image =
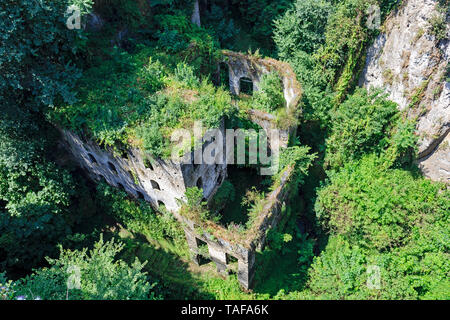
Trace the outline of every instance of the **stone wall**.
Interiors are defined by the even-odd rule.
[[[227,275],[230,257],[234,257],[238,262],[237,276],[240,283],[245,289],[250,289],[253,284],[256,250],[263,250],[268,230],[277,226],[282,217],[282,208],[288,196],[289,180],[293,173],[294,168],[290,167],[283,172],[278,187],[264,199],[264,207],[251,227],[242,234],[238,234],[210,221],[204,222],[195,222],[185,217],[180,217],[184,223],[186,237],[194,262],[200,263],[199,243],[205,243],[211,260],[216,264],[217,270],[220,274]],[[270,58],[263,59],[228,51],[223,51],[224,61],[229,69],[229,81],[231,93],[235,95],[240,95],[240,78],[251,78],[253,85],[253,91],[259,90],[259,84],[262,74],[277,71],[281,77],[283,85],[283,93],[288,111],[298,115],[299,102],[302,92],[301,87],[290,65]],[[248,111],[250,120],[257,124],[267,132],[270,139],[269,129],[278,129],[280,134],[280,143],[279,147],[284,148],[288,146],[290,138],[296,133],[296,126],[284,129],[278,128],[275,115],[259,110],[253,109]],[[274,147],[269,139],[270,147]]]
[[[282,173],[278,187],[266,197],[263,209],[259,214],[252,226],[241,235],[210,222],[203,223],[199,222],[195,222],[185,217],[181,217],[184,223],[186,237],[194,263],[195,261],[198,265],[201,260],[199,250],[199,243],[202,242],[206,243],[211,260],[216,264],[217,270],[221,274],[226,275],[229,262],[229,257],[234,257],[238,262],[238,280],[245,289],[250,289],[253,284],[256,250],[263,250],[266,242],[266,238],[268,230],[276,227],[282,218],[282,209],[287,198],[289,189],[289,182],[293,172],[294,167],[289,167]]]
[[[186,154],[178,161],[151,158],[138,149],[130,149],[119,156],[109,149],[104,149],[95,143],[66,130],[61,131],[68,149],[80,166],[84,168],[93,179],[98,181],[104,178],[108,184],[121,188],[134,197],[146,199],[157,211],[162,204],[183,224],[186,236],[194,262],[199,263],[199,242],[206,243],[211,260],[215,262],[219,273],[226,274],[230,258],[235,258],[238,262],[238,280],[245,289],[251,288],[254,275],[255,257],[256,250],[262,250],[265,244],[267,231],[276,226],[282,217],[282,207],[286,199],[289,180],[293,172],[293,168],[289,168],[283,172],[277,188],[268,195],[264,201],[264,207],[253,224],[242,236],[210,221],[202,226],[201,230],[213,230],[213,232],[198,232],[199,224],[179,215],[179,210],[187,188],[197,186],[203,189],[204,200],[209,201],[225,179],[227,174],[226,156],[224,150],[215,155],[215,159],[222,159],[214,164],[197,163],[195,154],[207,148],[214,138],[205,135],[202,140],[201,148]],[[301,95],[301,89],[289,64],[270,59],[257,59],[237,53],[227,51],[223,54],[229,67],[231,92],[239,95],[239,78],[248,77],[253,80],[254,89],[258,90],[260,75],[276,69],[282,77],[284,96],[286,100],[286,108],[296,112]],[[249,115],[251,120],[267,131],[276,128],[275,116],[259,110],[250,110]],[[295,131],[295,127],[280,130],[280,147],[287,147],[291,136]],[[219,128],[223,139],[222,144],[226,150],[226,139],[224,121]],[[185,162],[187,156],[192,162]]]
[[[253,91],[257,91],[259,88],[260,79],[262,75],[270,72],[277,71],[281,77],[283,85],[283,93],[286,103],[286,108],[297,108],[302,93],[300,85],[296,78],[294,71],[288,63],[283,62],[270,58],[259,58],[225,50],[222,52],[224,57],[223,61],[229,68],[229,82],[231,93],[238,96],[240,93],[240,79],[245,78],[251,79],[253,84]]]
[[[204,163],[197,165],[193,163],[188,164],[155,158],[150,158],[138,149],[129,149],[123,157],[115,155],[113,151],[100,148],[97,143],[83,139],[79,136],[67,130],[61,130],[66,145],[76,162],[87,171],[94,180],[98,181],[104,178],[108,184],[124,189],[127,193],[137,198],[142,198],[149,202],[156,209],[163,204],[170,212],[177,212],[180,207],[180,201],[185,200],[185,192],[188,187],[198,186],[204,190],[204,199],[209,200],[226,177],[226,163],[209,165]],[[193,160],[193,151],[191,156]]]
[[[299,103],[302,93],[301,87],[291,66],[287,63],[270,58],[259,58],[225,50],[223,52],[223,62],[228,66],[229,72],[229,80],[230,90],[233,95],[240,95],[240,79],[245,78],[251,79],[253,84],[253,91],[258,91],[261,77],[264,74],[276,71],[280,75],[283,86],[283,93],[288,111],[296,116],[300,112],[299,107]],[[280,134],[280,147],[287,147],[289,143],[289,138],[295,134],[296,130],[296,126],[285,128],[279,128],[275,116],[269,113],[259,110],[252,109],[248,111],[250,119],[255,123],[262,127],[268,134],[270,129],[278,129]]]

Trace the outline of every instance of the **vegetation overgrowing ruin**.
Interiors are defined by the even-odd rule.
[[[120,147],[109,146],[101,148],[97,142],[83,138],[67,129],[61,129],[67,146],[76,160],[96,180],[100,181],[104,179],[108,184],[122,189],[135,198],[147,200],[157,211],[168,210],[182,223],[194,263],[199,263],[199,240],[207,244],[210,258],[216,263],[218,272],[224,273],[230,256],[238,260],[238,279],[244,288],[251,289],[255,259],[255,250],[263,250],[265,243],[265,238],[269,229],[275,227],[283,217],[284,206],[289,199],[289,183],[295,172],[293,163],[281,169],[273,180],[270,193],[260,199],[251,222],[243,233],[231,228],[226,228],[211,220],[201,217],[201,202],[209,202],[227,177],[227,159],[224,152],[218,152],[219,161],[215,164],[195,163],[195,153],[206,148],[213,140],[205,135],[200,141],[195,144],[177,161],[156,156],[132,146]],[[296,118],[300,112],[299,103],[301,96],[301,88],[291,67],[286,63],[267,58],[265,59],[228,51],[223,51],[222,61],[226,63],[229,69],[229,85],[232,95],[238,99],[240,92],[240,80],[247,77],[253,81],[254,93],[258,92],[261,79],[266,74],[276,73],[282,85],[285,115]],[[288,127],[280,128],[280,141],[270,141],[269,129],[278,129],[279,121],[273,114],[263,110],[249,109],[243,111],[250,121],[258,125],[267,132],[269,153],[279,153],[278,148],[286,149],[296,130],[295,122],[288,122]],[[194,206],[187,207],[185,194],[191,187],[201,189],[201,196]],[[219,130],[225,138],[225,118],[227,114],[223,113]],[[177,94],[184,98],[183,89],[194,91],[193,89],[180,88]],[[188,99],[194,99],[200,93],[193,92]],[[227,141],[223,138],[223,145],[225,150]],[[188,163],[182,162],[186,157],[190,159]],[[162,88],[162,93],[171,88]],[[229,111],[232,107],[223,109]]]
[[[450,200],[449,134],[449,0],[146,0],[4,0],[0,5],[1,54],[0,59],[0,293],[0,299],[296,299],[448,299],[450,290],[448,249]],[[74,4],[81,9],[80,28],[68,24],[73,17],[67,9]],[[80,288],[67,288],[74,265],[81,270]],[[379,271],[378,283],[371,283],[374,267]]]

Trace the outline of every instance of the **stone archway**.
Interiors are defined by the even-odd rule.
[[[229,67],[225,62],[221,62],[219,65],[219,85],[222,86],[228,91],[230,90],[230,86]]]
[[[196,185],[199,189],[203,189],[203,184],[202,177],[199,177],[196,183]]]
[[[159,185],[156,181],[152,180],[151,181],[151,185],[153,189],[157,190],[161,190],[160,186]]]
[[[241,77],[239,80],[239,90],[240,94],[253,95],[254,85],[252,79],[251,79],[247,77]]]
[[[95,157],[90,153],[88,153],[89,160],[92,162],[90,163],[97,164],[97,161]]]

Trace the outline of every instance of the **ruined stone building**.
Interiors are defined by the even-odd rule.
[[[176,216],[183,224],[194,262],[198,262],[198,249],[200,243],[207,244],[210,258],[215,262],[220,273],[224,273],[231,258],[238,259],[238,278],[243,287],[248,289],[252,284],[255,250],[264,246],[266,230],[277,224],[282,204],[286,196],[284,188],[290,174],[289,170],[285,172],[279,187],[267,196],[267,202],[251,237],[232,241],[229,231],[216,224],[213,226],[219,233],[214,235],[196,232],[196,223],[178,215],[187,188],[196,186],[203,189],[204,200],[210,200],[227,175],[226,159],[219,164],[200,164],[179,162],[149,157],[138,149],[130,149],[119,156],[112,151],[102,148],[95,142],[86,140],[70,131],[62,130],[68,148],[80,166],[84,168],[94,180],[104,179],[110,185],[121,188],[134,197],[147,200],[157,211],[162,205]],[[271,59],[263,59],[232,52],[223,51],[223,61],[229,69],[229,79],[231,92],[237,95],[240,91],[240,80],[244,78],[251,79],[256,92],[261,75],[276,70],[281,77],[287,110],[294,113],[298,111],[298,104],[301,94],[301,89],[289,64]],[[273,115],[259,110],[248,110],[250,119],[265,130],[277,128],[276,120]],[[296,127],[280,128],[280,147],[287,147],[290,138],[295,132]],[[202,149],[212,141],[203,139]],[[224,125],[220,129],[225,139]]]

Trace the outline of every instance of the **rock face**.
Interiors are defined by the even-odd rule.
[[[450,83],[446,81],[450,51],[450,30],[448,13],[446,19],[446,38],[439,41],[431,32],[432,22],[434,18],[444,13],[438,11],[438,1],[432,0],[404,0],[402,6],[387,19],[380,34],[369,49],[367,53],[366,64],[360,79],[360,85],[369,89],[376,87],[385,88],[390,99],[398,103],[400,109],[406,110],[410,119],[417,119],[417,132],[420,138],[418,148],[419,153],[418,160],[419,166],[427,177],[432,179],[450,183],[450,149],[449,145],[450,119]]]

